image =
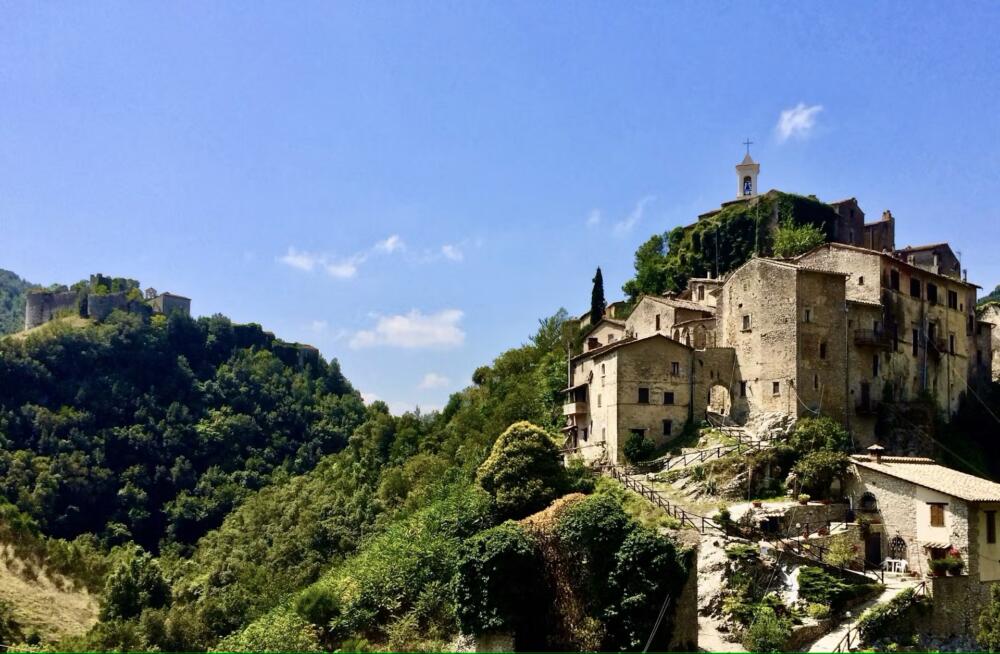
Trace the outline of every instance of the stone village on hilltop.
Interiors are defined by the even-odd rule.
[[[934,618],[925,628],[939,637],[974,635],[978,616],[1000,574],[1000,545],[997,541],[1000,484],[936,464],[915,430],[880,434],[876,428],[879,409],[904,414],[909,402],[928,399],[947,420],[958,408],[960,400],[995,375],[995,325],[982,318],[1000,318],[1000,313],[976,316],[977,286],[969,280],[948,243],[896,247],[896,220],[889,211],[870,224],[855,198],[830,203],[838,216],[826,243],[791,259],[754,257],[728,274],[690,279],[684,292],[641,296],[627,317],[622,302],[612,303],[596,325],[586,313],[579,321],[585,331],[583,351],[570,361],[564,416],[565,456],[608,469],[625,464],[623,448],[628,437],[645,437],[664,447],[683,433],[686,424],[745,425],[763,416],[829,416],[844,425],[861,455],[852,455],[849,478],[839,490],[847,502],[815,507],[810,516],[828,524],[827,534],[806,534],[803,540],[821,546],[837,528],[855,540],[859,563],[908,573],[902,578],[923,578],[932,560],[958,555],[965,562],[962,575],[932,578]],[[748,154],[737,167],[738,198],[723,205],[760,202],[757,186],[759,166]],[[806,506],[748,509],[787,517]],[[874,517],[859,528],[854,513]],[[816,647],[850,646],[845,632],[845,643],[824,642]],[[632,475],[639,490],[645,494],[642,476]],[[699,221],[717,214],[721,209],[701,215]]]

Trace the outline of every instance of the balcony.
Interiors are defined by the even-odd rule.
[[[572,402],[563,405],[563,416],[584,415],[588,413],[588,406],[587,402]]]
[[[880,330],[862,329],[856,329],[854,333],[854,343],[859,346],[874,347],[888,349],[892,349],[892,339],[890,335],[885,332]]]

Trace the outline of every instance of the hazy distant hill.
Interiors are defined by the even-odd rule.
[[[25,297],[27,290],[35,285],[24,280],[11,271],[0,269],[0,335],[8,334],[21,330],[24,324],[24,317]]]

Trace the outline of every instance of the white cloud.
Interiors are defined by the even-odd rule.
[[[586,225],[589,227],[597,226],[601,222],[602,216],[601,211],[595,208],[591,210],[586,221]]]
[[[349,259],[337,261],[323,261],[323,267],[330,276],[340,279],[346,279],[354,277],[357,273],[359,265],[364,262],[366,258],[362,255],[357,255]]]
[[[647,206],[656,198],[650,195],[642,198],[638,201],[633,209],[626,218],[614,224],[614,231],[616,235],[624,235],[630,232],[642,219]]]
[[[364,403],[367,404],[377,401],[381,399],[377,394],[370,392],[361,391],[361,396]]]
[[[362,330],[355,333],[348,344],[355,349],[377,346],[387,346],[404,348],[455,347],[464,343],[465,333],[459,325],[464,313],[457,309],[446,309],[436,313],[426,315],[415,309],[405,314],[378,317],[375,327],[370,330]]]
[[[284,256],[278,258],[278,261],[284,264],[297,269],[307,271],[312,271],[323,259],[321,256],[298,250],[291,245]]]
[[[323,320],[313,320],[310,324],[310,330],[315,333],[322,333],[327,331],[329,325],[327,321]]]
[[[458,245],[450,244],[446,244],[441,247],[441,252],[444,257],[452,261],[461,262],[464,258],[464,254]]]
[[[809,135],[815,125],[817,115],[824,108],[820,105],[808,106],[801,102],[794,107],[782,111],[775,129],[779,142],[785,142],[790,138],[803,139]]]
[[[418,386],[419,389],[432,389],[446,387],[451,383],[449,378],[434,372],[426,373]]]
[[[399,250],[405,249],[405,244],[399,235],[393,234],[383,240],[376,243],[373,249],[390,254]]]

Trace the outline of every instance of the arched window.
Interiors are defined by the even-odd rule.
[[[749,176],[745,176],[743,179],[743,195],[748,196],[752,195],[753,190],[752,189],[752,178]]]
[[[889,557],[897,559],[907,559],[907,546],[905,540],[900,536],[896,534],[889,542],[888,547]]]
[[[876,511],[878,507],[876,498],[874,494],[866,491],[862,495],[860,501],[860,509],[863,511]]]

